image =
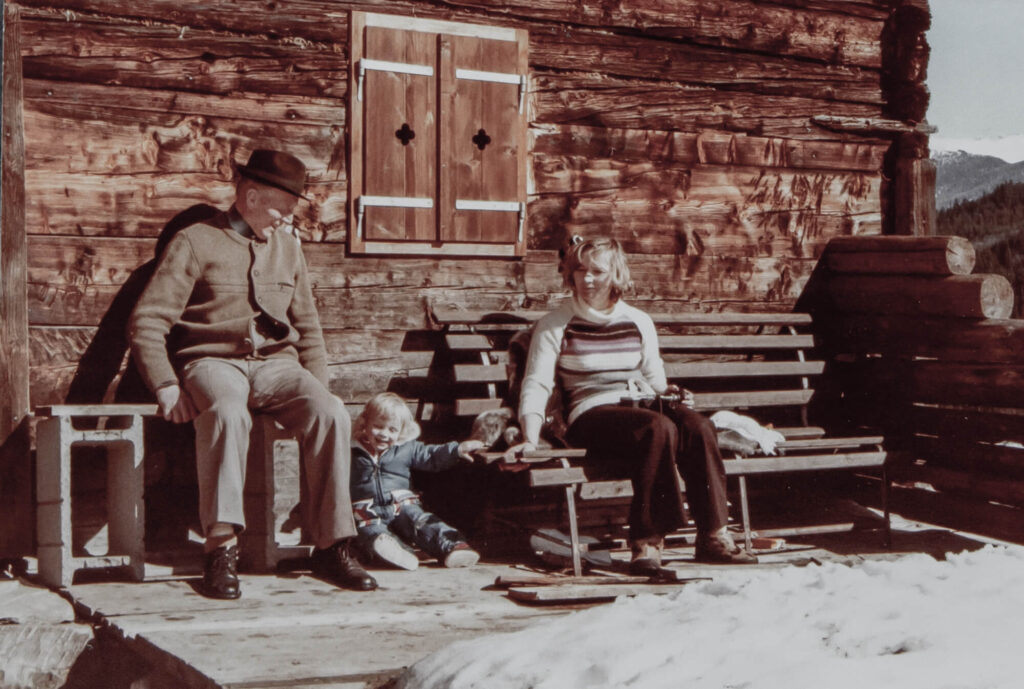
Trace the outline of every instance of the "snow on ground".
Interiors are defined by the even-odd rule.
[[[981,550],[948,556],[944,562],[922,554],[891,561],[870,561],[854,566],[829,564],[773,569],[731,569],[715,576],[714,581],[689,585],[673,595],[645,595],[547,620],[525,630],[454,643],[412,665],[397,685],[402,689],[598,689],[616,687],[645,689],[1020,689],[1024,684],[1024,657],[1019,651],[1024,627],[1024,548],[988,546]]]

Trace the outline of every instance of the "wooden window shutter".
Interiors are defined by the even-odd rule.
[[[350,248],[357,253],[522,256],[525,252],[527,34],[520,30],[357,12],[352,12],[352,68],[350,120]]]
[[[519,243],[524,221],[525,166],[518,164],[523,157],[525,126],[521,113],[525,106],[525,57],[515,43],[460,36],[443,36],[441,53],[447,69],[443,83],[442,111],[445,134],[440,166],[447,182],[441,190],[442,238],[447,241],[470,241],[514,244]]]

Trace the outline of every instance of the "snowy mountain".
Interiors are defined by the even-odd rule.
[[[973,200],[979,198],[1005,182],[1024,182],[1024,161],[1012,164],[994,156],[978,155],[960,151],[952,152],[934,152],[932,158],[936,165],[936,204],[938,210],[946,209],[961,201]]]

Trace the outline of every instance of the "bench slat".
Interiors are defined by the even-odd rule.
[[[824,367],[824,361],[784,361],[780,362],[705,362],[671,363],[664,366],[669,379],[719,378],[727,377],[732,378],[778,376],[809,376],[822,374]]]
[[[604,480],[590,482],[580,486],[579,497],[583,500],[591,500],[615,498],[628,498],[633,496],[632,485],[629,480]]]
[[[810,438],[819,438],[825,435],[825,428],[814,426],[807,426],[805,427],[778,427],[774,429],[783,435],[789,440],[793,439]]]
[[[787,457],[758,457],[746,459],[726,459],[724,463],[727,475],[745,475],[798,472],[831,469],[880,467],[886,461],[887,453],[883,451]]]
[[[710,411],[724,409],[741,409],[753,407],[762,407],[796,405],[801,405],[809,403],[815,392],[811,389],[792,389],[787,390],[699,393],[695,393],[695,408],[699,411]]]
[[[458,416],[475,416],[483,412],[495,410],[501,408],[504,400],[492,398],[470,398],[468,399],[458,399],[455,403],[455,414]]]
[[[884,441],[884,436],[855,436],[849,437],[798,439],[788,439],[777,446],[782,449],[793,450],[814,449],[818,450],[825,449],[838,449],[851,448],[869,445],[881,445]]]
[[[794,389],[789,390],[701,393],[695,393],[695,410],[700,411],[714,411],[722,409],[743,409],[755,407],[766,407],[808,404],[814,395],[813,389]],[[474,416],[483,412],[502,408],[503,400],[494,398],[460,398],[455,401],[455,415],[460,416]]]
[[[503,383],[507,381],[507,374],[505,366],[501,365],[461,364],[456,364],[454,368],[455,381],[465,383]]]
[[[664,335],[659,337],[659,344],[662,352],[690,352],[735,351],[791,350],[814,348],[813,335],[763,335]]]
[[[824,369],[824,361],[809,361],[807,362],[698,362],[667,364],[665,368],[668,378],[673,379],[720,378],[806,376],[820,375]],[[457,364],[454,368],[456,382],[475,383],[495,383],[506,382],[507,374],[503,365]]]
[[[445,340],[449,348],[456,351],[487,351],[492,349],[492,342],[487,336],[477,333],[450,333],[445,336]]]
[[[49,405],[37,407],[35,411],[35,416],[69,416],[73,417],[86,416],[119,416],[134,415],[151,416],[157,414],[157,405],[153,404],[84,404],[80,405]]]
[[[578,484],[587,482],[587,478],[582,468],[578,467],[568,467],[568,468],[534,469],[530,471],[530,487],[559,486]]]
[[[661,325],[703,325],[707,326],[742,325],[774,325],[778,326],[793,325],[809,325],[813,322],[810,314],[797,312],[785,313],[741,313],[737,312],[703,313],[692,313],[662,314],[654,313],[650,314],[655,323]],[[440,325],[474,325],[482,323],[532,323],[546,315],[548,311],[521,310],[509,311],[476,311],[435,307],[433,314],[434,320]]]

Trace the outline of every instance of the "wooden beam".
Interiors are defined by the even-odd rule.
[[[927,237],[890,235],[877,237],[834,237],[829,241],[824,257],[830,270],[840,273],[853,273],[933,275],[940,276],[972,274],[976,261],[976,252],[970,241],[960,236],[941,236]]]
[[[24,142],[23,135],[22,105],[23,93],[20,61],[21,25],[18,5],[3,3],[2,118],[3,134],[0,146],[2,161],[2,184],[0,188],[0,444],[18,427],[29,411],[27,274],[27,244],[25,230]]]
[[[717,378],[726,377],[738,379],[745,379],[751,377],[812,376],[820,375],[824,369],[824,361],[750,361],[728,362],[698,361],[685,363],[669,363],[665,365],[666,375],[671,379],[680,379],[685,380],[701,378]]]
[[[898,315],[866,314],[842,314],[823,327],[819,332],[826,349],[833,353],[869,355],[881,355],[898,358],[928,357],[947,362],[984,363],[1018,363],[1024,350],[1024,321],[1013,319],[995,319],[977,320],[952,317],[946,318],[909,317]]]
[[[830,115],[816,115],[811,117],[811,121],[817,125],[832,131],[848,133],[894,135],[910,133],[931,134],[937,131],[936,127],[921,123],[911,122],[875,117],[869,118],[836,116]]]
[[[604,159],[620,163],[734,165],[856,172],[875,174],[882,166],[890,142],[817,140],[737,133],[726,127],[719,131],[704,127],[697,131],[663,129],[643,111],[643,120],[630,121],[634,128],[623,127],[608,121],[607,108],[614,107],[624,110],[629,106],[636,108],[631,99],[623,103],[620,97],[615,106],[608,104],[597,123],[579,122],[552,114],[557,124],[533,124],[534,154],[558,160],[562,157],[580,157],[597,161]],[[712,94],[705,94],[702,103],[710,109],[719,101]],[[819,101],[810,100],[802,104],[807,111],[819,106]],[[806,128],[805,118],[800,117],[800,126]],[[577,108],[581,106],[574,103],[573,113],[578,116]],[[671,108],[678,108],[676,100],[671,100]],[[602,91],[606,86],[603,79],[600,84]]]
[[[851,469],[881,466],[885,462],[887,455],[885,451],[841,453],[822,455],[782,457],[759,457],[748,459],[724,460],[726,475],[737,475],[741,476],[761,474],[840,469],[847,468]]]
[[[829,279],[829,294],[837,310],[858,313],[901,314],[923,316],[961,317],[977,319],[1010,317],[1014,298],[1013,288],[1004,276],[992,274],[974,274],[944,277],[885,275],[839,275]]]
[[[27,251],[25,229],[24,144],[23,135],[20,19],[18,6],[7,2],[2,7],[2,132],[0,139],[0,166],[2,173],[0,184],[0,506],[0,557],[19,557],[34,553],[34,522],[33,466],[30,460],[28,311],[27,306]]]

